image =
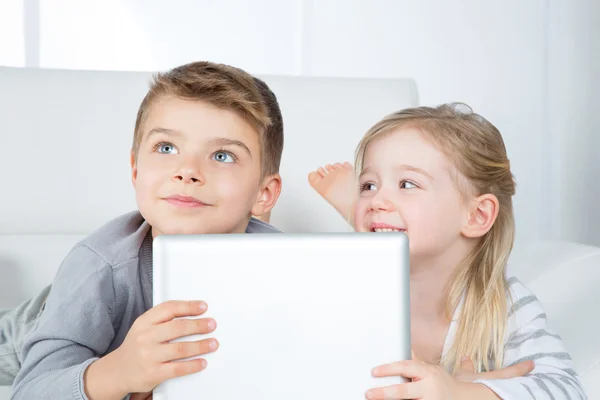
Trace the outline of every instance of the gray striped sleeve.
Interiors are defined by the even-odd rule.
[[[476,380],[488,387],[504,400],[513,400],[530,398],[555,400],[566,399],[587,399],[581,380],[574,369],[571,357],[564,345],[560,336],[549,327],[547,317],[541,305],[534,294],[515,278],[510,278],[508,284],[510,293],[508,307],[509,309],[503,367],[516,364],[528,360],[534,360],[536,369],[526,376],[508,379],[488,380]]]
[[[533,340],[544,336],[551,337],[561,340],[560,335],[552,333],[544,329],[538,329],[538,330],[512,338],[509,343],[505,346],[505,351],[511,349],[521,346],[525,342],[529,340]]]
[[[571,356],[566,352],[548,352],[544,353],[537,353],[528,355],[524,357],[520,358],[511,363],[513,364],[517,364],[524,361],[531,360],[535,361],[544,358],[550,358],[558,360],[567,360],[571,361]]]
[[[554,396],[548,387],[543,380],[535,376],[531,379],[537,384],[539,388],[541,388],[543,392],[545,392],[550,400],[555,400],[555,398]]]
[[[527,296],[519,299],[518,301],[514,303],[508,314],[509,318],[518,311],[522,308],[531,303],[537,302],[537,298],[535,296],[531,295],[532,296]]]
[[[535,399],[535,397],[532,390],[526,385],[526,384],[522,383],[521,384],[531,396],[532,399]]]

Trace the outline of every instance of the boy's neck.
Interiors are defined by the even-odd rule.
[[[248,225],[250,221],[251,217],[248,217],[248,219],[241,222],[240,223],[232,232],[217,232],[220,234],[226,234],[245,233],[247,230]],[[152,239],[156,238],[156,237],[161,235],[164,234],[153,227],[151,228],[152,234]],[[195,234],[200,234],[200,232],[196,232]],[[181,234],[181,231],[176,233]],[[190,234],[194,234],[195,233],[188,233]]]
[[[446,250],[444,253],[432,258],[415,260],[411,259],[410,287],[411,305],[411,315],[418,318],[433,321],[439,321],[442,319],[446,320],[445,314],[448,285],[456,269],[469,253],[471,249],[469,244],[465,242],[457,245]]]

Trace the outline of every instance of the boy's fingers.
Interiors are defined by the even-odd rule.
[[[181,319],[175,319],[156,326],[153,335],[155,342],[160,343],[166,342],[187,336],[198,334],[205,334],[213,332],[216,328],[216,321],[211,318],[185,318]]]
[[[477,374],[477,378],[492,379],[508,379],[517,377],[521,377],[526,375],[534,369],[535,365],[533,361],[529,360],[498,370]]]
[[[196,359],[188,361],[175,361],[163,364],[163,369],[165,376],[162,381],[182,376],[189,375],[193,373],[199,372],[205,369],[207,365],[206,360],[202,359]]]
[[[177,301],[173,300],[164,302],[152,308],[139,318],[146,317],[142,320],[151,324],[158,324],[166,322],[178,317],[195,316],[203,314],[207,309],[207,304],[202,301]]]
[[[212,338],[196,341],[185,341],[170,343],[163,346],[158,351],[157,357],[159,362],[166,362],[185,359],[187,358],[199,356],[214,352],[218,347],[219,343],[216,339]]]

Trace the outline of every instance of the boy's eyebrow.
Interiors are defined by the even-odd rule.
[[[222,146],[232,145],[233,146],[237,146],[241,148],[252,158],[252,154],[250,150],[246,144],[241,141],[237,140],[230,139],[222,137],[222,138],[213,139],[208,142],[211,144]]]
[[[223,138],[218,138],[210,140],[209,143],[210,144],[222,146],[230,145],[237,146],[241,148],[252,157],[252,153],[246,144],[238,140],[235,140],[222,137]],[[165,134],[175,136],[180,135],[179,131],[166,128],[157,127],[150,130],[147,136],[148,138],[154,134],[164,133]]]
[[[157,127],[152,129],[148,132],[147,138],[155,134],[163,133],[168,135],[172,135],[175,136],[180,134],[180,132],[178,131],[166,128]]]

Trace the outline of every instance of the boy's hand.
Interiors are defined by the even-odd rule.
[[[192,319],[174,319],[178,317],[188,317],[201,315],[206,312],[207,306],[205,302],[185,301],[168,301],[152,308],[138,318],[132,326],[121,346],[111,354],[114,366],[118,366],[122,377],[122,389],[128,393],[139,393],[150,392],[159,384],[169,379],[202,371],[206,366],[206,362],[203,358],[186,361],[173,361],[185,358],[198,356],[216,351],[218,344],[217,340],[212,338],[197,341],[168,343],[172,340],[195,334],[206,334],[212,332],[216,327],[216,323],[212,318]]]

